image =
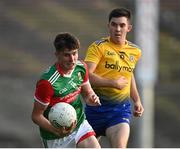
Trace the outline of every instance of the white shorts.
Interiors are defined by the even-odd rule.
[[[95,133],[91,126],[90,125],[87,120],[84,120],[82,124],[80,125],[79,129],[73,132],[73,133],[66,137],[57,139],[51,140],[42,139],[43,143],[45,148],[75,148],[78,143],[89,137],[93,135],[95,135]]]

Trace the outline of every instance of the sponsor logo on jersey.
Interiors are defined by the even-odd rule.
[[[107,55],[109,56],[113,56],[117,54],[116,53],[112,51],[107,51]]]
[[[121,66],[119,65],[119,61],[116,61],[115,64],[109,63],[106,61],[105,66],[105,68],[109,69],[113,69],[119,71],[117,72],[124,71],[133,72],[133,70],[134,68],[129,67],[125,66]]]
[[[51,101],[50,105],[53,105],[59,102],[63,102],[70,103],[77,99],[77,98],[81,91],[81,87],[78,87],[80,88],[76,88],[78,89],[73,92],[66,95],[62,97],[58,96],[59,97],[52,97],[52,101]]]
[[[59,92],[60,95],[66,92],[68,90],[65,86],[65,88],[61,89]]]

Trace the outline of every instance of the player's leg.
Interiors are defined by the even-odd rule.
[[[129,137],[130,131],[130,127],[129,125],[132,113],[131,112],[131,105],[129,100],[126,100],[120,103],[116,103],[115,105],[112,106],[111,104],[111,113],[108,115],[111,116],[107,125],[106,131],[106,135],[110,141],[112,147],[115,148],[123,148],[127,147],[127,145]],[[110,104],[109,105],[110,107]]]
[[[77,146],[76,144],[76,146],[80,148],[100,148],[100,145],[98,141],[95,136],[95,132],[94,131],[90,125],[87,120],[84,120],[84,121],[81,125],[78,130],[75,138]]]
[[[77,147],[80,148],[101,148],[98,141],[95,136],[91,136],[87,138],[77,144]]]
[[[110,141],[112,147],[115,148],[126,148],[127,146],[128,141],[130,132],[130,128],[128,123],[120,123],[118,124],[117,124],[106,129],[106,135]]]
[[[98,141],[102,149],[103,148],[111,148],[113,146],[111,146],[109,138],[106,137],[108,136],[101,136],[99,140]]]

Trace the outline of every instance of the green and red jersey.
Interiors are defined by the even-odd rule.
[[[78,128],[85,118],[85,115],[83,109],[83,105],[81,101],[81,96],[80,96],[82,84],[83,85],[89,81],[88,79],[88,75],[87,66],[81,61],[77,61],[76,65],[72,72],[68,75],[64,74],[61,68],[58,63],[55,64],[47,69],[42,75],[40,79],[37,83],[36,88],[34,99],[38,102],[44,105],[48,105],[48,108],[45,110],[44,115],[47,119],[48,118],[48,114],[51,107],[55,104],[61,102],[65,102],[70,104],[75,108],[77,115],[77,128]],[[58,138],[57,136],[41,128],[40,129],[41,137],[45,139],[54,139]]]

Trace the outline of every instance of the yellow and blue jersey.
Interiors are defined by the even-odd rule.
[[[97,66],[94,72],[96,74],[104,78],[111,79],[117,79],[121,76],[125,76],[128,81],[128,85],[124,88],[121,90],[115,88],[109,87],[93,87],[94,91],[98,94],[108,97],[109,97],[109,100],[115,100],[122,101],[127,98],[130,97],[130,87],[132,74],[134,70],[135,66],[141,55],[141,51],[139,47],[138,47],[134,44],[128,41],[126,41],[125,45],[121,46],[113,43],[114,42],[111,42],[109,37],[106,37],[96,41],[89,46],[85,59],[86,62],[92,62],[97,64]]]

